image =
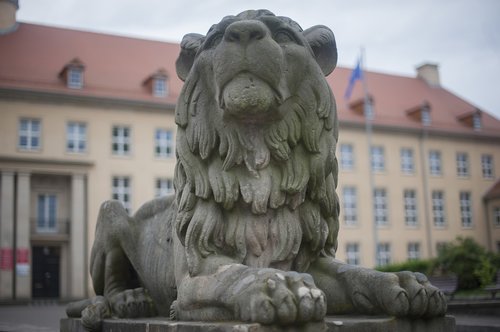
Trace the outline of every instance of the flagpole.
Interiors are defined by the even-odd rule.
[[[366,78],[365,61],[365,52],[364,47],[361,47],[360,58],[361,66],[363,75],[362,79],[362,83],[364,95],[364,106],[365,128],[367,140],[368,148],[369,172],[370,199],[373,213],[373,231],[374,253],[374,266],[378,265],[377,264],[378,258],[378,240],[377,223],[375,218],[374,189],[375,191],[374,178],[374,173],[372,167],[372,138],[373,134],[372,121],[374,116],[372,107],[371,103],[371,99],[369,95],[367,82]]]

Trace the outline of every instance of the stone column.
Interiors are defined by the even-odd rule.
[[[69,296],[74,299],[82,298],[86,297],[86,245],[87,237],[85,224],[86,222],[85,195],[85,176],[81,174],[75,174],[72,176],[71,191],[71,224],[70,228],[71,232],[70,237],[70,274],[71,278],[70,287],[70,292]]]
[[[11,299],[13,296],[13,258],[14,222],[14,172],[10,171],[2,171],[1,178],[0,222],[0,299]]]
[[[27,299],[31,298],[31,256],[30,233],[30,210],[31,212],[30,197],[31,193],[30,186],[30,173],[18,173],[17,182],[17,210],[16,241],[16,299]]]

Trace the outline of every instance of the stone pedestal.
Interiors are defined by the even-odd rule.
[[[133,319],[112,319],[104,321],[102,332],[203,332],[207,331],[228,332],[283,332],[287,331],[294,332],[377,332],[448,332],[455,331],[455,319],[451,316],[426,320],[399,319],[392,317],[354,316],[332,316],[326,318],[324,322],[318,323],[312,323],[300,326],[281,328],[273,326],[263,326],[259,324],[250,324],[238,322],[186,322],[172,321],[165,318]],[[61,332],[85,332],[79,319],[69,319],[61,319]]]

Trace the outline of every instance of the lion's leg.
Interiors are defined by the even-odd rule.
[[[90,271],[95,292],[98,296],[90,300],[73,303],[68,306],[72,316],[78,316],[78,311],[86,325],[98,327],[102,319],[112,316],[125,317],[150,316],[155,313],[154,305],[146,290],[139,287],[137,276],[130,259],[136,259],[135,255],[129,253],[136,244],[130,243],[131,235],[130,219],[126,211],[118,201],[107,201],[101,207],[97,222],[94,242],[91,254]]]
[[[410,272],[386,273],[346,264],[331,258],[321,258],[312,264],[309,272],[313,277],[318,287],[325,292],[327,298],[328,314],[362,313],[367,314],[382,313],[397,316],[410,316],[415,317],[430,316],[443,316],[446,311],[446,301],[442,293],[436,288],[431,285],[423,274]]]
[[[181,281],[178,290],[178,297],[173,307],[177,319],[185,320],[238,320],[256,322],[264,324],[276,324],[285,325],[322,320],[326,312],[325,296],[315,285],[310,275],[267,268],[253,268],[239,264],[222,265],[214,274],[193,277],[187,276]]]

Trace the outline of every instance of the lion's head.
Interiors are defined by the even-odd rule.
[[[337,55],[333,32],[324,26],[316,26],[304,31],[290,18],[278,17],[266,10],[258,10],[227,17],[211,28],[206,36],[191,34],[185,36],[181,44],[181,53],[176,64],[178,75],[185,82],[176,110],[178,160],[175,179],[178,209],[176,224],[177,234],[186,248],[186,255],[191,273],[198,273],[202,259],[211,255],[226,256],[232,261],[248,264],[274,266],[304,270],[317,255],[334,255],[338,228],[338,201],[335,191],[337,179],[337,162],[335,156],[337,137],[337,122],[334,98],[324,77],[335,69]]]

